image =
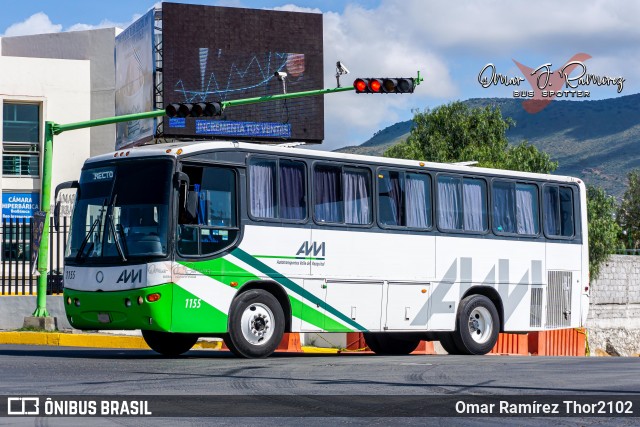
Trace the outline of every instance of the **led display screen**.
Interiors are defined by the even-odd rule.
[[[323,58],[322,15],[318,14],[162,3],[162,75],[164,104],[226,101],[295,92],[319,89],[323,88]],[[260,141],[288,140],[320,143],[324,136],[324,105],[322,95],[295,99],[270,101],[263,103],[230,107],[224,110],[221,117],[194,117],[166,119],[162,131],[165,136],[208,138],[216,137]],[[276,72],[287,73],[284,82],[278,79]]]

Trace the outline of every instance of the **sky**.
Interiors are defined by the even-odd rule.
[[[577,54],[587,54],[590,58],[582,61],[586,69],[578,68],[567,75],[574,79],[581,71],[611,84],[597,85],[592,81],[570,90],[589,91],[590,96],[576,101],[612,98],[640,92],[640,2],[633,0],[540,0],[534,1],[508,0],[359,0],[353,1],[321,0],[257,0],[178,1],[184,3],[322,13],[324,32],[324,87],[335,87],[335,62],[341,60],[351,72],[342,81],[349,84],[357,77],[414,77],[419,69],[424,80],[412,95],[357,95],[348,92],[325,96],[325,141],[321,148],[331,150],[344,146],[361,144],[378,131],[399,121],[410,119],[414,113],[453,101],[489,97],[513,97],[513,91],[532,91],[516,61],[534,70],[548,63],[551,71],[559,69]],[[0,37],[116,26],[124,28],[158,3],[152,0],[119,0],[99,1],[77,0],[29,0],[20,2],[4,1],[0,18]],[[491,70],[517,85],[491,84]],[[480,76],[488,78],[488,83],[482,86]],[[493,65],[481,73],[489,63]]]

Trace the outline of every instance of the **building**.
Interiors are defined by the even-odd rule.
[[[2,108],[0,135],[2,142],[2,178],[0,184],[3,200],[3,218],[29,218],[37,208],[40,198],[42,167],[42,150],[44,138],[44,122],[53,118],[60,123],[89,120],[91,103],[90,74],[90,61],[0,56],[0,101]],[[77,178],[83,162],[90,156],[90,130],[81,130],[61,135],[55,139],[52,181],[53,186],[61,182]]]
[[[29,218],[38,207],[40,196],[42,165],[42,152],[45,120],[60,123],[70,123],[115,115],[114,97],[115,87],[114,47],[116,31],[115,27],[108,29],[0,38],[0,102],[2,106],[0,137],[2,144],[2,178],[0,185],[3,197],[3,218]],[[58,183],[78,178],[82,165],[88,157],[113,150],[115,135],[115,125],[110,125],[66,133],[55,137],[53,163],[52,190]],[[69,213],[69,205],[62,213]]]

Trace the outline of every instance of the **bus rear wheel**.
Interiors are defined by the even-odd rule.
[[[454,342],[461,354],[479,355],[483,355],[489,352],[495,345],[498,338],[500,326],[498,313],[494,305],[490,299],[485,296],[476,294],[468,296],[461,301],[456,321],[456,331],[453,335]]]
[[[414,351],[422,340],[411,335],[404,334],[384,333],[364,333],[365,342],[370,349],[375,353],[379,355],[407,355]]]
[[[143,337],[148,346],[153,350],[165,356],[178,356],[189,351],[198,340],[198,336],[190,334],[185,334],[164,332],[148,330],[142,330]]]
[[[224,338],[225,344],[237,357],[252,358],[265,358],[273,353],[281,341],[284,333],[284,326],[285,322],[283,310],[278,301],[272,294],[260,289],[252,289],[241,294],[231,303],[228,328],[228,333]]]
[[[453,355],[457,355],[462,354],[456,345],[453,336],[454,333],[441,333],[438,337],[438,339],[443,348],[448,354]]]

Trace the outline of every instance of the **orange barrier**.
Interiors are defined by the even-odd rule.
[[[529,355],[528,334],[520,334],[500,333],[496,344],[489,354],[521,355]]]
[[[278,352],[297,352],[301,353],[302,351],[300,337],[300,333],[285,333],[281,341],[276,350]]]
[[[423,341],[425,340],[421,341],[417,348],[410,354],[417,354],[432,355],[437,354],[435,351],[433,342],[429,341]]]
[[[346,345],[345,350],[352,351],[363,351],[368,350],[368,348],[364,338],[363,334],[358,332],[346,333]]]
[[[489,354],[518,355],[561,356],[585,356],[586,335],[584,329],[562,329],[548,331],[532,332],[525,334],[517,334],[501,333],[495,346]],[[338,353],[346,354],[353,352],[368,354],[372,353],[367,347],[362,333],[346,333],[347,347]],[[276,351],[283,352],[302,353],[300,333],[285,333]],[[429,341],[422,341],[412,354],[436,354],[433,343]],[[223,343],[222,350],[229,350]]]
[[[532,355],[547,356],[585,356],[586,342],[586,337],[584,329],[562,329],[546,331],[534,332],[529,333],[528,345]]]

